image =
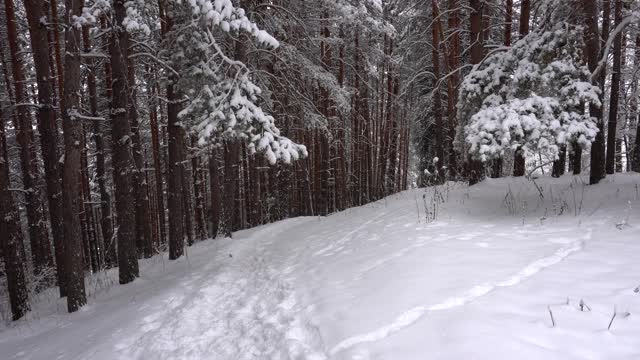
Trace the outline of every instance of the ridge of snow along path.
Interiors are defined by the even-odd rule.
[[[533,184],[523,179],[491,179],[471,188],[457,184],[407,191],[371,204],[322,218],[311,217],[292,219],[237,233],[235,238],[202,242],[188,249],[188,257],[171,263],[160,256],[140,262],[142,278],[124,286],[118,286],[116,272],[89,279],[90,303],[77,314],[65,314],[64,302],[55,298],[55,290],[40,296],[27,320],[0,326],[0,359],[331,359],[597,359],[640,359],[640,279],[640,174],[610,176],[602,185],[584,186],[581,177],[543,178],[537,180],[545,198],[541,198]],[[425,223],[425,209],[437,213],[435,221]],[[615,307],[617,315],[608,331]]]

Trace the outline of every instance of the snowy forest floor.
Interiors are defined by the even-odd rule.
[[[491,179],[471,188],[458,183],[407,191],[369,205],[328,216],[291,219],[234,234],[235,238],[202,242],[188,249],[188,256],[170,263],[163,254],[141,262],[141,279],[124,286],[114,285],[115,272],[88,280],[90,303],[77,313],[67,315],[64,300],[55,299],[55,290],[40,298],[25,321],[0,325],[0,352],[2,359],[396,359],[640,359],[640,174],[613,175],[598,186],[584,186],[585,178],[566,176],[560,179],[541,178],[535,183],[521,179]]]

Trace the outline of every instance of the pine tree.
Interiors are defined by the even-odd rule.
[[[181,96],[179,89],[176,84],[178,78],[176,74],[172,73],[169,79],[169,83],[166,90],[168,101],[167,107],[168,147],[168,155],[167,176],[168,180],[167,195],[167,204],[169,212],[169,259],[176,259],[182,256],[184,249],[183,203],[182,200],[183,191],[182,176],[182,169],[184,157],[184,131],[178,119],[178,114],[181,110],[181,106],[180,102]],[[174,23],[179,12],[178,5],[173,5],[169,8],[164,0],[159,0],[162,7],[166,13],[164,19],[165,28],[164,37],[167,42],[167,36],[173,29]]]
[[[469,4],[471,8],[470,26],[472,46],[471,47],[470,62],[473,64],[479,64],[483,57],[483,47],[482,24],[482,3],[478,0],[470,0]],[[467,167],[467,174],[469,181],[469,185],[473,185],[481,181],[484,177],[484,168],[483,163],[469,156]]]
[[[38,185],[39,169],[34,155],[33,130],[31,115],[28,108],[30,106],[25,86],[25,78],[23,66],[22,52],[18,42],[17,25],[13,0],[6,0],[5,7],[7,34],[12,70],[15,103],[17,115],[15,119],[16,138],[20,147],[20,161],[22,173],[22,180],[27,212],[28,229],[35,274],[39,276],[43,274],[46,268],[53,267],[53,261],[46,223],[42,209],[40,190]]]
[[[63,240],[62,197],[62,189],[58,147],[59,143],[54,100],[54,90],[51,85],[52,74],[51,69],[47,25],[42,21],[46,19],[46,14],[48,10],[45,3],[35,0],[24,0],[28,23],[38,92],[39,105],[37,108],[38,128],[44,164],[51,232],[55,248],[55,259],[57,267],[57,279],[61,296],[66,294],[64,275],[65,275],[63,256]]]
[[[81,181],[82,131],[82,125],[80,121],[79,95],[80,91],[80,70],[81,60],[80,45],[81,35],[80,30],[76,25],[74,19],[82,14],[84,0],[66,0],[65,25],[64,85],[62,114],[65,152],[63,171],[63,198],[64,247],[64,268],[67,272],[65,278],[67,293],[67,305],[69,313],[76,311],[86,303],[86,298],[84,280],[84,270],[82,248],[82,226],[79,216],[82,205],[82,198],[78,185]]]
[[[529,33],[530,11],[530,0],[522,0],[521,3],[519,24],[519,28],[520,40],[524,37]],[[525,155],[521,148],[516,148],[514,155],[514,165],[513,176],[519,177],[525,175],[526,167],[526,162]]]
[[[23,236],[20,225],[20,220],[19,211],[13,199],[10,191],[9,174],[9,165],[6,141],[4,121],[4,116],[0,114],[0,248],[2,252],[3,257],[7,283],[12,316],[12,320],[17,320],[23,317],[29,309],[25,270]],[[0,102],[0,113],[4,114],[1,107],[2,105]]]
[[[134,187],[134,164],[132,152],[132,134],[130,124],[129,85],[127,60],[129,52],[129,35],[124,28],[124,20],[127,13],[124,0],[113,0],[113,6],[112,29],[109,42],[109,48],[112,78],[111,128],[117,220],[117,237],[119,280],[121,284],[129,283],[139,276],[138,261],[136,247],[136,213]]]
[[[616,140],[619,101],[620,95],[621,73],[622,34],[618,33],[615,38],[614,42],[613,59],[613,67],[612,71],[611,90],[609,106],[609,115],[607,131],[606,163],[605,170],[607,174],[614,174],[615,170]],[[614,22],[614,29],[622,22],[622,0],[615,1]]]
[[[582,22],[585,27],[584,35],[585,49],[585,57],[590,71],[594,72],[598,65],[600,50],[600,35],[598,29],[598,2],[595,0],[575,1],[574,3],[582,14]],[[591,155],[590,184],[596,184],[606,176],[605,171],[605,145],[604,134],[603,113],[601,107],[590,105],[589,112],[596,119],[599,131],[591,147]],[[608,37],[608,11],[609,1],[605,0],[603,2],[605,13],[603,24],[602,38]],[[604,86],[604,76],[602,72],[600,79],[601,86]]]

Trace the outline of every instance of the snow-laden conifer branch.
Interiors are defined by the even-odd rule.
[[[587,104],[600,106],[599,89],[591,84],[589,72],[582,58],[583,47],[581,29],[560,23],[548,31],[533,32],[505,51],[491,55],[475,67],[462,83],[458,108],[459,115],[464,124],[464,136],[473,156],[485,160],[499,156],[507,149],[521,148],[529,152],[543,151],[556,155],[561,145],[588,147],[595,138],[598,129],[595,122],[588,113]]]
[[[174,48],[171,53],[171,64],[180,74],[177,81],[178,88],[189,98],[179,116],[186,127],[198,134],[198,145],[203,146],[209,143],[217,143],[225,139],[236,138],[246,141],[250,152],[262,152],[271,164],[279,160],[287,162],[307,155],[306,148],[281,135],[280,131],[275,125],[275,119],[264,112],[258,104],[262,91],[251,79],[251,72],[243,62],[226,54],[213,33],[214,29],[227,33],[245,33],[262,45],[276,49],[280,44],[276,39],[249,20],[243,9],[235,7],[230,0],[191,0],[186,3],[176,2],[175,7],[177,15],[186,20],[186,26],[173,32],[169,40]]]

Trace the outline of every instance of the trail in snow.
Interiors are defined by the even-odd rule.
[[[244,276],[228,272],[215,276],[215,281],[201,283],[191,292],[182,296],[164,312],[160,312],[144,318],[141,336],[118,343],[119,358],[147,359],[183,358],[206,359],[252,359],[259,357],[274,359],[301,358],[312,360],[326,359],[318,332],[303,315],[292,288],[278,278],[277,273],[266,264],[264,259],[253,258],[243,264],[249,272]]]
[[[341,250],[342,250],[344,244],[350,241],[353,235],[354,235],[361,231],[371,224],[380,219],[388,215],[386,212],[382,212],[382,213],[366,221],[355,228],[337,240],[332,242],[326,246],[319,250],[314,253],[313,256],[330,256]]]
[[[299,301],[293,288],[269,262],[267,248],[288,230],[309,220],[301,218],[281,222],[239,234],[233,239],[224,239],[197,244],[191,248],[188,258],[144,268],[143,278],[125,286],[117,287],[112,299],[88,305],[76,314],[62,314],[63,326],[55,318],[43,319],[37,326],[27,323],[12,334],[12,338],[0,336],[0,358],[31,359],[96,359],[100,360],[121,359],[290,359],[322,360],[327,358],[319,331],[310,321],[305,308]],[[217,246],[215,241],[222,241],[225,245]]]
[[[269,227],[254,234],[254,248],[245,256],[237,256],[231,268],[219,274],[206,271],[200,273],[192,282],[195,286],[187,285],[190,293],[179,295],[181,300],[169,307],[165,313],[155,314],[144,319],[146,330],[138,337],[116,344],[121,358],[146,359],[182,359],[186,358],[199,359],[297,359],[320,360],[326,359],[318,329],[313,326],[298,303],[294,290],[265,259],[265,248],[285,231],[298,221],[291,221]]]
[[[487,294],[493,290],[500,287],[507,287],[516,285],[544,269],[560,262],[572,254],[582,249],[585,241],[591,238],[591,229],[583,238],[557,250],[554,254],[537,260],[529,264],[516,274],[503,281],[474,286],[462,295],[449,298],[439,303],[428,306],[418,306],[410,309],[398,316],[394,321],[389,324],[367,333],[356,335],[343,340],[331,349],[330,354],[334,355],[340,352],[362,343],[373,342],[383,339],[415,323],[432,311],[440,311],[462,306],[478,298]]]

